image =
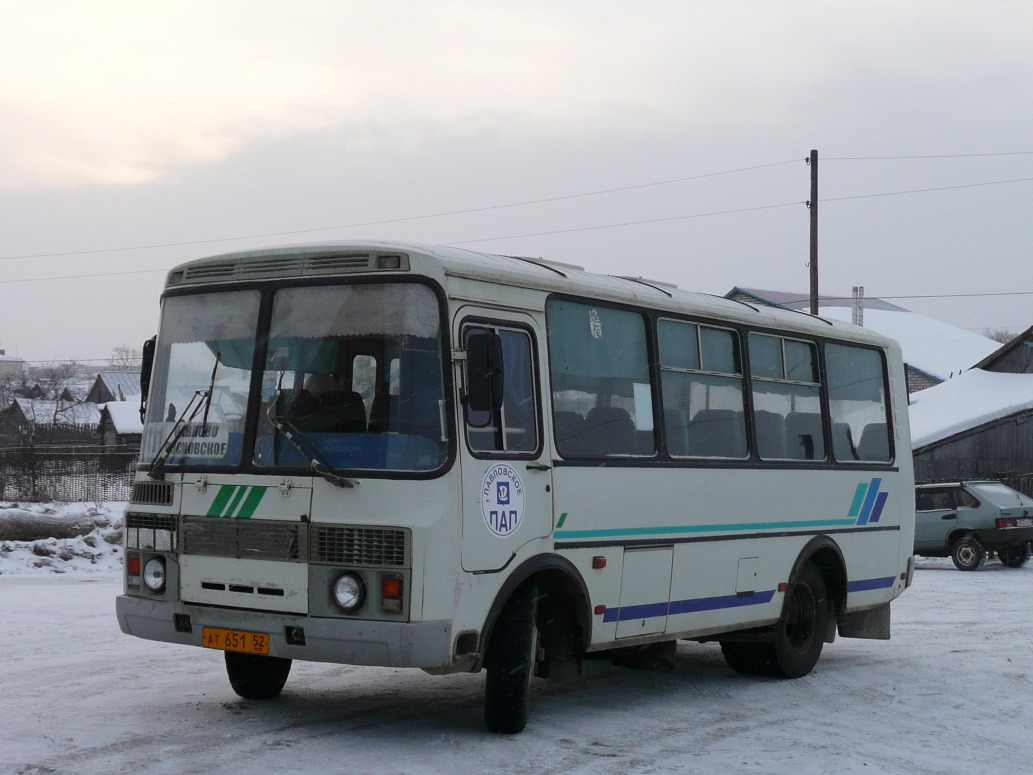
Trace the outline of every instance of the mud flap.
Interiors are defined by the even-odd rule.
[[[840,636],[847,638],[890,640],[890,603],[886,603],[876,608],[842,615],[838,618],[838,628]]]

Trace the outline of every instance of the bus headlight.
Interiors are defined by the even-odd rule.
[[[365,585],[360,577],[353,573],[345,573],[336,580],[333,587],[333,595],[336,602],[345,612],[353,612],[361,606],[365,598]]]
[[[166,569],[164,559],[160,557],[151,557],[144,566],[142,577],[144,585],[152,592],[158,593],[164,590],[166,579]]]

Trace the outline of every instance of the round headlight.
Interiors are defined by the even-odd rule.
[[[361,578],[353,573],[345,573],[336,580],[333,589],[334,598],[338,605],[346,612],[351,612],[359,608],[365,600],[365,586]]]
[[[147,588],[153,592],[160,592],[165,588],[166,574],[165,562],[163,558],[157,557],[153,557],[146,562],[144,567],[142,576],[143,582]]]

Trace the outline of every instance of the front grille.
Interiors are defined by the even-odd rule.
[[[406,530],[328,526],[313,526],[311,528],[310,557],[311,562],[346,565],[404,567],[408,565],[407,534]]]
[[[173,502],[173,484],[165,482],[138,482],[133,484],[131,502],[135,504],[170,506]]]
[[[305,526],[301,524],[258,520],[228,520],[208,518],[184,518],[182,528],[184,554],[251,559],[288,561],[302,561],[307,555]]]
[[[127,549],[166,551],[176,551],[176,516],[169,515],[127,512],[124,516],[124,544]]]
[[[158,529],[171,531],[175,531],[176,517],[171,515],[151,514],[129,512],[125,514],[124,528],[153,529]]]

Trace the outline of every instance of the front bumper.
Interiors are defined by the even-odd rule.
[[[446,621],[415,623],[387,622],[334,618],[318,618],[171,603],[126,595],[116,597],[116,614],[123,633],[146,639],[201,647],[202,628],[208,626],[266,633],[270,635],[270,655],[301,660],[372,666],[407,667],[441,670],[451,666],[451,624]],[[288,643],[287,630],[300,627],[304,634],[304,645]],[[185,617],[189,617],[189,631],[185,631]],[[180,629],[176,625],[175,615],[180,615]]]

